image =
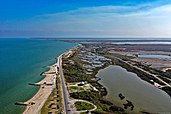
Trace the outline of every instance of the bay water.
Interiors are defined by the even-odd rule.
[[[26,101],[29,99],[37,92],[38,88],[39,87],[32,86],[27,84],[30,83],[34,83],[39,81],[43,79],[43,78],[44,77],[39,75],[44,71],[48,70],[45,66],[53,64],[55,62],[55,58],[64,52],[73,47],[77,45],[78,44],[64,42],[56,40],[36,39],[27,39],[5,38],[1,38],[0,41],[0,114],[20,114],[24,110],[24,106],[17,106],[13,103],[20,101]]]

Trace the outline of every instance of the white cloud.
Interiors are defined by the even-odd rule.
[[[87,37],[85,36],[98,37],[100,36],[105,37],[119,37],[117,36],[124,37],[138,37],[136,36],[143,37],[171,37],[171,5],[156,6],[154,7],[153,8],[152,4],[142,4],[144,5],[132,6],[102,6],[96,7],[80,8],[78,9],[65,12],[58,13],[52,14],[47,14],[35,17],[26,22],[22,23],[22,28],[26,30],[44,31],[44,34],[56,36],[70,36]]]

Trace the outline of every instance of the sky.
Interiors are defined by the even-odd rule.
[[[124,38],[128,37],[135,38],[141,37],[146,38],[171,38],[171,0],[0,0],[0,37],[3,38],[18,37],[16,38],[25,37],[55,37],[53,38],[64,37],[68,38],[71,37],[77,37],[81,38],[92,37],[98,38],[102,37],[111,38]]]

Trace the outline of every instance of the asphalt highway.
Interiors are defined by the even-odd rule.
[[[59,55],[58,62],[59,60],[58,64],[59,62],[58,68],[59,66],[59,74],[61,79],[62,89],[63,98],[64,108],[64,113],[67,114],[71,114],[71,110],[69,106],[69,95],[65,81],[63,73],[62,62],[62,54],[60,57]]]

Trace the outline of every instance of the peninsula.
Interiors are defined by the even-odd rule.
[[[153,110],[149,110],[143,107],[139,108],[140,106],[136,104],[136,102],[128,96],[120,91],[117,95],[115,99],[120,99],[119,101],[111,100],[108,97],[109,93],[108,89],[101,83],[101,78],[97,76],[100,70],[112,65],[116,65],[126,69],[127,71],[135,73],[141,80],[143,80],[155,88],[159,89],[167,93],[167,95],[171,96],[171,83],[170,70],[171,66],[169,66],[171,61],[169,58],[144,58],[139,55],[157,55],[170,56],[171,54],[167,49],[168,45],[159,45],[162,47],[158,48],[155,44],[151,45],[146,44],[138,45],[134,44],[130,45],[124,44],[113,44],[108,41],[96,41],[92,42],[88,41],[77,41],[68,41],[71,42],[76,42],[80,44],[79,46],[73,48],[66,52],[62,54],[56,59],[56,63],[49,67],[49,71],[42,73],[45,77],[42,81],[30,85],[40,86],[39,91],[31,99],[26,102],[19,102],[15,104],[27,106],[23,114],[30,114],[35,113],[47,114],[47,113],[51,114],[62,113],[66,114],[85,113],[93,113],[97,114],[106,113],[126,113],[130,114],[135,113],[157,113]],[[168,113],[171,110],[166,108]]]

